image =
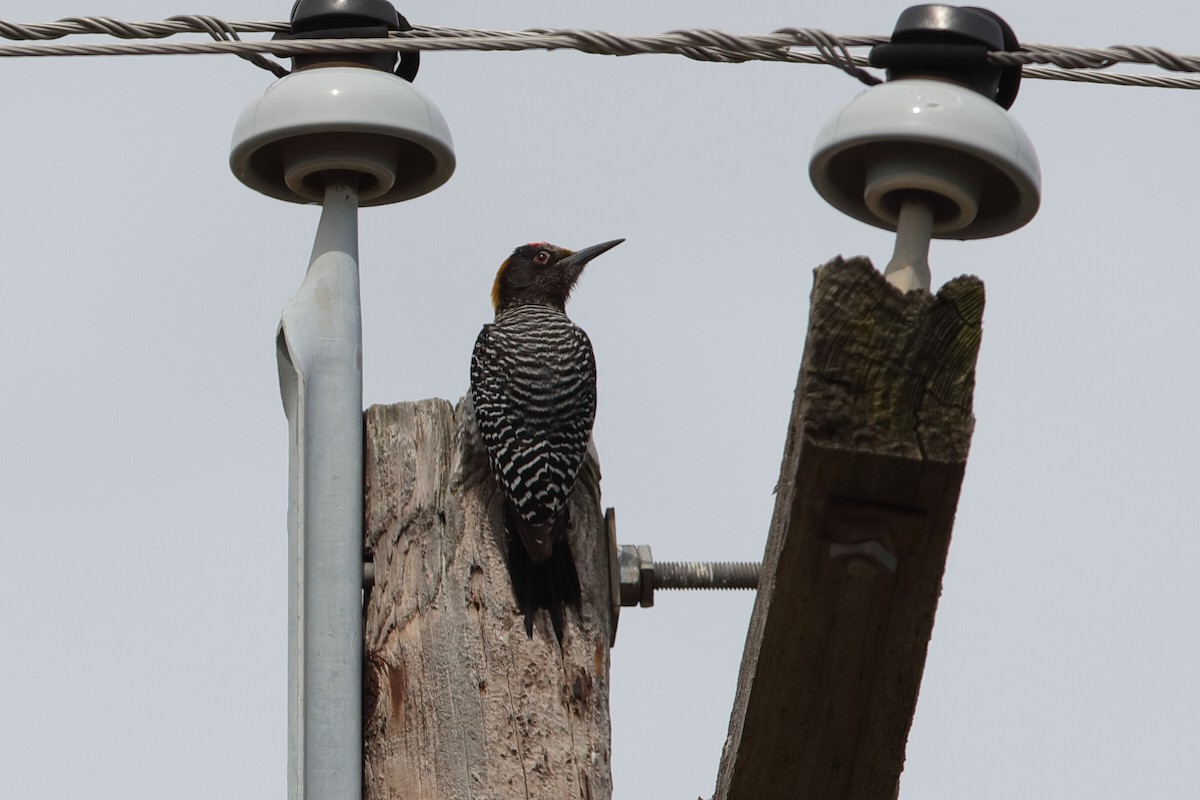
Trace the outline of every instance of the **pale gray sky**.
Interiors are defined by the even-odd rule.
[[[6,244],[0,307],[0,796],[15,798],[282,798],[285,785],[286,424],[276,383],[273,336],[280,309],[302,280],[319,211],[258,196],[234,180],[225,161],[234,120],[274,78],[233,56],[0,60],[4,98],[0,219]],[[1026,80],[1013,112],[1037,147],[1043,170],[1043,209],[1027,228],[1000,239],[933,245],[934,284],[966,271],[984,277],[989,297],[976,396],[977,427],[902,785],[902,799],[1193,797],[1200,728],[1196,483],[1200,434],[1195,347],[1198,94]],[[565,53],[427,54],[417,83],[442,109],[455,138],[460,167],[448,185],[423,199],[362,212],[361,240],[366,402],[461,396],[495,268],[516,243],[544,239],[575,248],[621,236],[629,241],[588,269],[569,310],[594,340],[601,378],[597,428],[605,503],[617,507],[622,542],[652,545],[658,559],[758,559],[762,554],[806,322],[812,268],[839,253],[888,261],[892,239],[829,208],[809,185],[806,161],[819,126],[862,88],[831,67],[772,64],[713,65],[670,56],[614,58]],[[732,594],[660,594],[654,610],[626,609],[614,655],[612,686],[615,796],[624,800],[708,797],[713,787],[753,598]],[[905,3],[412,3],[399,6],[414,22],[487,28],[570,27],[643,34],[697,26],[756,33],[792,25],[848,34],[888,33]],[[1103,10],[1099,3],[1016,1],[993,5],[1025,41],[1074,45],[1149,44],[1195,53],[1200,10],[1179,0]],[[189,11],[239,19],[282,19],[291,0],[0,2],[0,18],[28,22],[89,14],[147,21]]]

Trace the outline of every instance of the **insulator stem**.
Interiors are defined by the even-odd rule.
[[[896,287],[906,292],[917,289],[930,290],[931,278],[928,256],[932,235],[934,210],[929,198],[920,192],[907,192],[902,202],[898,218],[894,254],[884,272],[885,278]]]

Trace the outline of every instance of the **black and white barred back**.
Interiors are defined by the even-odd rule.
[[[519,518],[518,532],[535,564],[550,557],[560,526],[555,524],[567,513],[567,503],[586,454],[596,410],[596,367],[589,337],[560,310],[540,304],[524,304],[503,310],[478,336],[471,361],[471,392],[480,437],[486,449],[492,470]]]

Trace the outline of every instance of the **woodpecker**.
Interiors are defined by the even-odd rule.
[[[617,239],[576,251],[541,242],[518,246],[499,268],[491,290],[495,321],[484,325],[476,341],[471,361],[469,397],[474,409],[475,431],[486,452],[490,474],[505,495],[505,526],[508,542],[508,566],[516,601],[524,614],[526,633],[532,638],[533,618],[539,608],[547,609],[558,642],[562,642],[564,606],[580,607],[581,590],[568,539],[570,520],[568,502],[587,451],[596,409],[596,371],[593,351],[588,335],[565,315],[566,301],[587,263],[625,240]]]

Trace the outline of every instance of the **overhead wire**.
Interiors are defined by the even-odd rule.
[[[102,16],[71,17],[54,22],[21,24],[0,19],[0,39],[31,44],[0,45],[0,57],[235,54],[281,77],[288,69],[265,56],[287,57],[326,52],[367,53],[394,51],[479,51],[570,50],[599,55],[675,54],[696,60],[726,63],[761,61],[834,65],[869,86],[882,80],[866,70],[870,60],[850,50],[888,42],[887,36],[840,36],[813,28],[784,28],[765,34],[736,34],[710,29],[681,30],[649,35],[622,35],[599,31],[542,28],[517,31],[503,31],[435,26],[416,26],[412,31],[392,33],[388,38],[286,40],[242,40],[239,33],[282,33],[290,28],[286,21],[228,21],[209,15],[178,15],[156,22],[129,22]],[[1023,43],[1019,50],[989,52],[989,60],[1001,65],[1021,65],[1026,78],[1157,88],[1200,89],[1200,78],[1166,75],[1107,72],[1119,63],[1153,67],[1170,72],[1200,73],[1200,57],[1175,54],[1162,48],[1143,46],[1092,48]],[[77,35],[104,35],[123,40],[118,43],[58,43],[53,40]],[[215,41],[127,41],[137,39],[162,39],[181,34],[207,34]]]

